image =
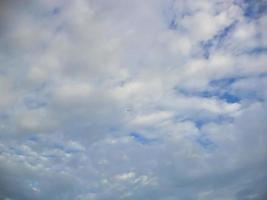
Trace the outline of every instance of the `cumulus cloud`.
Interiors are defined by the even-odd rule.
[[[0,188],[0,199],[9,200],[39,200],[50,199],[105,200],[109,199],[138,200],[146,199],[165,200],[187,199],[191,200],[225,199],[238,200],[249,199],[262,200],[266,198],[267,174],[265,167],[267,163],[267,128],[266,124],[267,114],[267,65],[267,30],[267,6],[266,1],[234,0],[197,1],[167,0],[128,1],[118,0],[105,1],[101,0],[45,0],[37,1],[27,0],[19,1],[0,1]]]

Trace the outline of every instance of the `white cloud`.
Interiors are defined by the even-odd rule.
[[[140,125],[138,126],[147,125],[154,126],[159,123],[164,122],[164,121],[169,119],[173,117],[173,113],[164,111],[162,112],[158,112],[150,114],[138,116],[134,119],[132,123],[135,125]]]
[[[5,13],[0,7],[0,15],[5,20],[0,20],[0,62],[0,199],[61,199],[99,200],[112,199],[164,199],[168,200],[179,199],[260,199],[265,196],[266,174],[266,104],[267,91],[266,87],[266,14],[262,13],[256,17],[245,16],[247,5],[242,1],[222,0],[210,1],[174,1],[150,0],[146,1],[63,0],[47,1],[13,1],[9,3],[1,2],[0,6],[6,6]]]
[[[60,86],[54,92],[56,97],[60,102],[69,101],[75,101],[76,99],[77,103],[78,103],[84,99],[89,98],[91,93],[92,89],[88,83],[79,83],[71,82],[69,83],[64,83]]]

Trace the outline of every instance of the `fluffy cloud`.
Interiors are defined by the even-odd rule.
[[[266,99],[267,95],[266,19],[266,2],[262,0],[257,2],[245,0],[188,1],[150,0],[144,1],[65,0],[19,1],[13,0],[0,3],[0,186],[0,198],[6,200],[21,200],[66,199],[89,200],[126,199],[130,200],[143,199],[167,200],[188,199],[196,200],[219,199],[240,200],[246,199],[261,200],[266,198],[267,175],[265,167],[267,163],[267,129],[266,125],[267,113]]]

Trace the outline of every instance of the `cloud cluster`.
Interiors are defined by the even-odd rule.
[[[167,0],[126,1],[122,0],[41,0],[37,1],[29,0],[18,1],[14,0],[0,2],[0,200],[42,200],[46,199],[61,200],[106,200],[111,199],[134,200],[138,199],[173,200],[181,199],[196,200],[220,199],[225,200],[262,200],[266,198],[267,176],[266,166],[267,162],[267,105],[266,101],[267,95],[267,6],[266,1],[234,0],[195,1]]]

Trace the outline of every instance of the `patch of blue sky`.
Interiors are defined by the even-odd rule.
[[[223,87],[227,87],[231,85],[237,81],[242,79],[245,77],[226,77],[228,78],[215,79],[210,81],[209,84],[213,87],[218,87],[222,88]]]
[[[197,96],[205,98],[216,98],[227,102],[228,103],[237,103],[241,101],[241,99],[238,95],[233,93],[230,91],[225,90],[221,90],[220,88],[211,90],[197,91],[193,91],[179,90],[180,93],[187,96]]]
[[[153,144],[158,142],[158,140],[153,138],[154,139],[148,138],[136,132],[132,132],[128,135],[135,140],[137,142],[141,144],[146,145]]]
[[[59,7],[55,7],[51,12],[52,15],[55,16],[59,14],[60,14],[61,10]]]
[[[213,98],[218,98],[218,99],[226,101],[228,103],[237,103],[241,101],[241,98],[235,94],[234,94],[230,92],[224,91],[225,92],[221,92],[214,90],[216,91],[203,91],[198,93],[197,95],[203,97],[208,98],[215,97]]]
[[[247,54],[263,54],[267,53],[267,47],[265,46],[263,47],[257,47],[247,50],[246,51]]]
[[[24,101],[25,106],[29,109],[36,109],[41,108],[47,106],[47,103],[42,101],[40,101],[33,99],[29,98],[25,98]]]
[[[65,149],[65,146],[62,144],[57,143],[52,146],[52,147],[56,149],[63,150]]]
[[[267,71],[265,72],[264,72],[260,74],[259,73],[259,78],[263,78],[267,77]]]
[[[186,17],[187,16],[189,16],[193,14],[189,12],[182,12],[184,13],[175,14],[172,15],[169,21],[169,29],[179,31],[185,31],[185,29],[182,25],[178,23],[180,18],[181,19],[182,19]]]
[[[29,138],[26,140],[33,142],[38,142],[39,140],[39,138],[35,135],[31,135],[27,137]]]
[[[0,120],[6,120],[8,118],[8,114],[4,112],[0,112]]]
[[[220,121],[216,119],[208,119],[210,120],[204,119],[195,119],[197,120],[193,120],[195,124],[195,126],[199,129],[201,129],[205,124],[212,123],[216,123],[216,122],[221,124],[222,122],[223,124],[223,120],[221,121]]]
[[[186,29],[181,25],[177,22],[179,20],[175,18],[177,17],[173,17],[170,21],[168,25],[168,27],[170,30],[182,32],[186,32]]]
[[[40,185],[38,181],[36,180],[30,180],[29,182],[28,180],[30,187],[31,185],[32,190],[34,187],[35,191],[36,189],[39,190]]]
[[[200,119],[191,120],[195,123],[195,126],[199,129],[205,124],[210,121],[203,119],[200,118]]]
[[[0,75],[3,76],[7,74],[5,70],[4,69],[0,69]]]
[[[241,101],[241,98],[236,95],[226,92],[224,93],[223,94],[219,96],[219,98],[224,100],[228,103],[237,103]]]
[[[64,143],[57,143],[55,144],[54,144],[50,147],[53,148],[66,152],[65,153],[71,154],[76,153],[82,152],[81,151],[80,149],[71,147],[64,145]]]
[[[66,148],[64,151],[65,153],[72,154],[80,153],[81,151],[81,150],[73,148]]]
[[[170,29],[176,31],[184,31],[184,27],[179,24],[179,19],[183,19],[184,17],[192,15],[194,13],[187,10],[180,10],[180,12],[177,12],[174,5],[175,1],[172,1],[170,4],[170,6],[166,6],[168,7],[163,11],[163,14],[167,22],[169,30]]]
[[[9,152],[14,154],[17,155],[23,155],[23,151],[15,147],[11,147],[13,146],[9,147]]]
[[[234,118],[226,115],[218,115],[214,116],[210,116],[208,117],[202,116],[198,116],[195,118],[189,118],[185,120],[182,121],[192,121],[198,129],[201,129],[205,124],[214,123],[219,124],[232,123],[234,119],[232,119]]]
[[[237,22],[233,22],[233,23],[226,27],[222,30],[217,33],[214,37],[206,41],[202,41],[200,44],[203,50],[203,56],[207,59],[209,58],[211,50],[214,48],[215,49],[219,47],[220,47],[220,45],[224,40],[231,32],[234,29]]]
[[[178,29],[177,28],[177,22],[175,17],[173,17],[170,21],[169,25],[169,29],[174,30]]]
[[[46,91],[46,83],[42,83],[44,84],[39,85],[31,91],[28,95],[23,98],[23,102],[25,106],[29,109],[36,109],[40,108],[45,107],[47,106],[47,102],[49,98],[49,96]]]
[[[61,157],[58,155],[48,154],[44,154],[43,156],[50,160],[59,161],[60,161]]]
[[[243,12],[243,14],[248,20],[252,20],[257,19],[266,14],[267,10],[267,1],[265,0],[234,0],[234,3],[242,8]]]
[[[196,139],[196,142],[203,148],[208,151],[215,151],[213,150],[217,149],[217,145],[208,137],[204,134],[200,134]]]
[[[253,76],[232,77],[226,78],[218,79],[210,81],[210,86],[214,89],[206,91],[202,91],[201,94],[204,97],[216,97],[216,96],[230,103],[234,103],[239,102],[242,100],[252,100],[263,101],[263,94],[259,93],[259,91],[250,90],[242,91],[235,91],[235,92],[231,90],[232,85],[241,80],[252,78],[264,78],[267,76],[267,72],[266,72]]]
[[[264,92],[262,91],[253,91],[249,90],[251,91],[241,91],[237,92],[239,93],[238,95],[242,97],[243,100],[256,101],[260,102],[264,102]]]
[[[245,17],[254,19],[257,18],[261,17],[262,15],[266,14],[267,10],[267,1],[265,0],[245,0],[244,15]]]
[[[112,126],[114,127],[110,127],[109,130],[110,133],[115,133],[119,131],[120,129],[120,127],[118,126]]]
[[[247,79],[250,78],[261,78],[267,76],[267,70],[266,72],[262,72],[257,75],[247,76],[243,76],[229,77],[218,79],[211,80],[209,83],[210,86],[220,88],[225,88],[229,87],[233,84],[241,80]]]

